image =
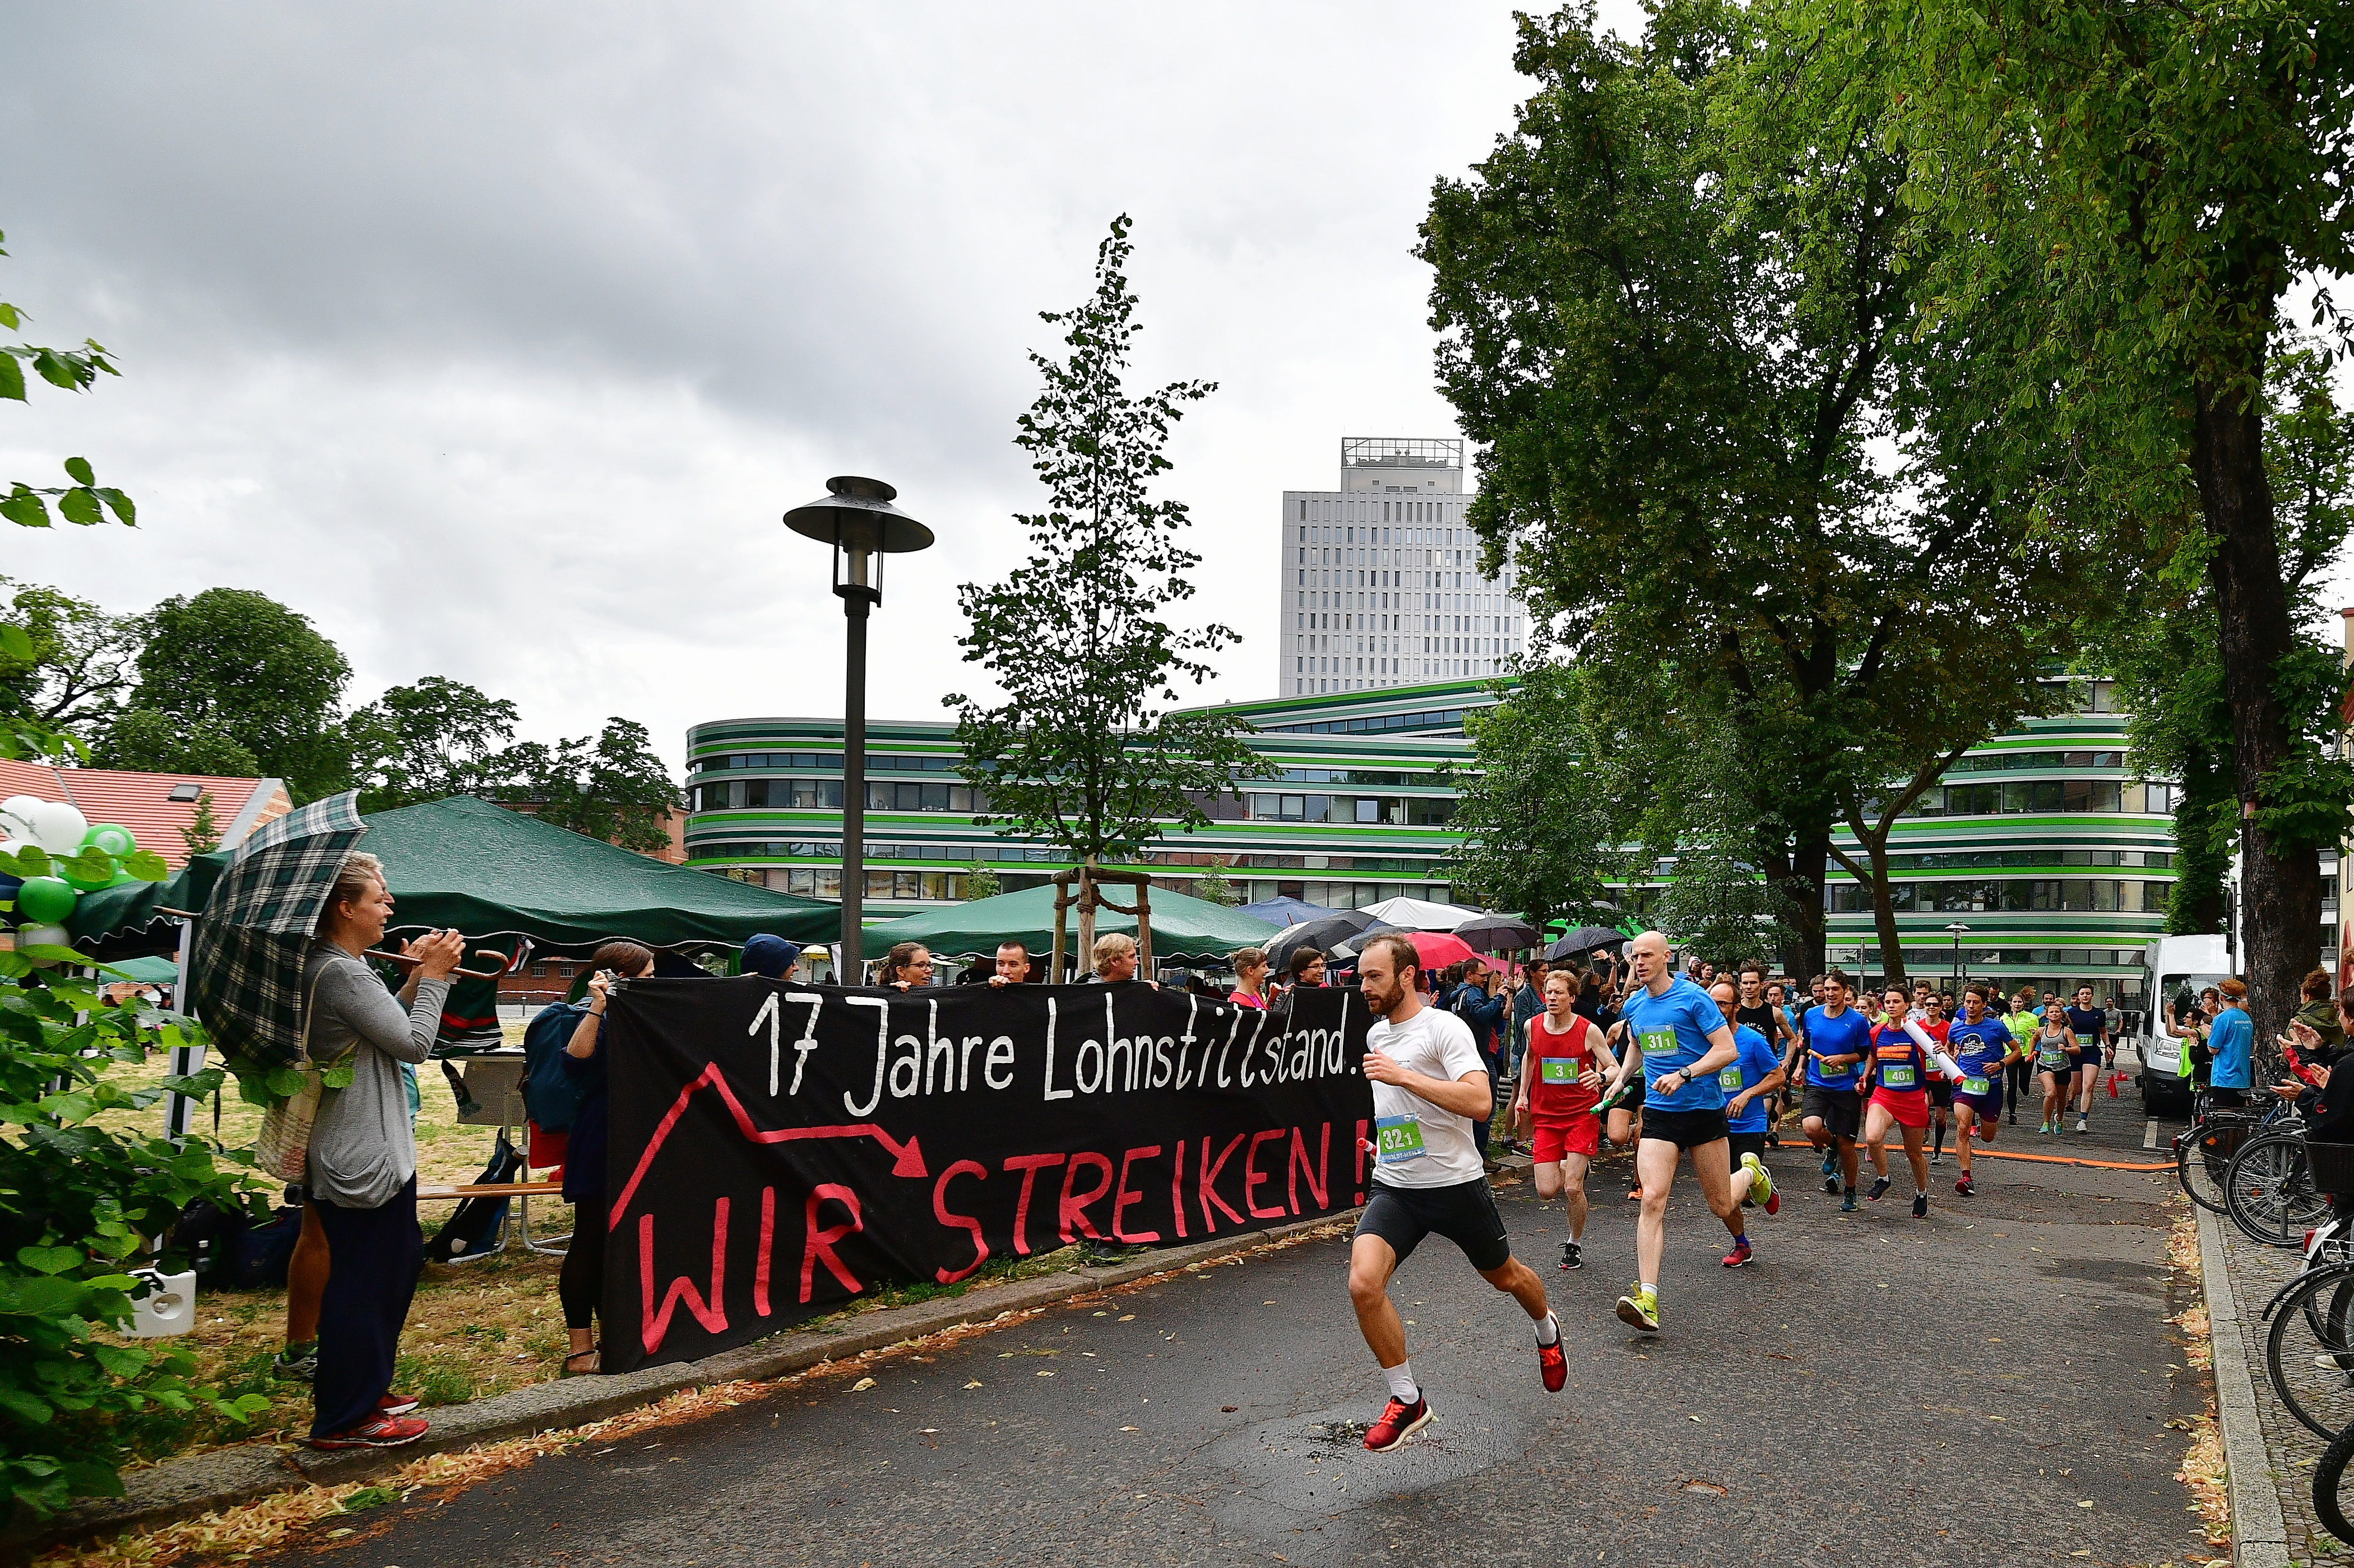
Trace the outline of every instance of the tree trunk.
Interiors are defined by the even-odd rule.
[[[1784,963],[1795,985],[1795,996],[1804,996],[1813,977],[1826,970],[1825,886],[1830,853],[1830,816],[1827,810],[1796,821],[1788,884],[1795,906],[1789,923],[1793,929],[1793,939],[1784,944]]]
[[[1077,883],[1079,895],[1076,960],[1077,970],[1082,974],[1092,972],[1097,894],[1093,871],[1097,863],[1091,853],[1084,859]],[[1055,976],[1054,983],[1062,983],[1063,977]]]
[[[2274,672],[2292,644],[2291,613],[2281,569],[2274,503],[2263,462],[2263,424],[2260,409],[2222,400],[2215,388],[2199,384],[2190,454],[2206,524],[2215,547],[2210,572],[2217,594],[2221,659],[2232,726],[2232,779],[2242,808],[2243,969],[2260,1054],[2285,1027],[2297,1006],[2300,979],[2315,963],[2320,949],[2321,881],[2316,850],[2279,842],[2248,818],[2264,779],[2289,756],[2296,738],[2274,688]],[[2261,379],[2261,355],[2250,379]]]

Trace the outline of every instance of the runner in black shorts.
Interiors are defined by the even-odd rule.
[[[1393,1449],[1433,1418],[1408,1361],[1402,1320],[1388,1296],[1389,1279],[1426,1236],[1435,1233],[1455,1244],[1490,1285],[1513,1296],[1535,1323],[1542,1382],[1556,1393],[1565,1384],[1566,1361],[1539,1276],[1513,1257],[1487,1183],[1471,1125],[1492,1111],[1492,1091],[1484,1062],[1462,1020],[1423,1003],[1413,984],[1419,959],[1402,936],[1381,936],[1368,942],[1358,959],[1362,995],[1376,1021],[1369,1033],[1363,1068],[1372,1084],[1375,1119],[1372,1192],[1351,1248],[1349,1289],[1361,1331],[1383,1370],[1392,1397],[1363,1436],[1368,1449]]]
[[[1803,1103],[1804,1128],[1811,1144],[1823,1152],[1822,1170],[1826,1192],[1844,1192],[1842,1211],[1855,1210],[1858,1158],[1855,1140],[1861,1126],[1861,1101],[1857,1091],[1861,1063],[1869,1047],[1869,1022],[1850,1006],[1851,984],[1845,973],[1835,969],[1821,977],[1823,1003],[1808,1011],[1801,1028],[1807,1042],[1806,1089]]]

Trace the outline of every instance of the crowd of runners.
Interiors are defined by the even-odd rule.
[[[1989,1144],[2031,1105],[2041,1137],[2086,1133],[2100,1073],[2114,1060],[2109,1018],[2085,986],[2072,1000],[1971,981],[1957,997],[1922,982],[1863,991],[1839,969],[1813,978],[1801,999],[1755,962],[1722,976],[1710,965],[1678,970],[1665,938],[1649,931],[1627,944],[1627,973],[1596,1007],[1594,978],[1559,969],[1543,977],[1539,1007],[1515,1019],[1507,1067],[1510,1125],[1527,1135],[1538,1196],[1563,1202],[1567,1224],[1558,1268],[1585,1267],[1590,1167],[1606,1141],[1636,1155],[1629,1200],[1639,1202],[1635,1279],[1617,1303],[1617,1316],[1641,1333],[1659,1334],[1668,1198],[1684,1161],[1730,1241],[1722,1266],[1741,1268],[1755,1259],[1747,1214],[1777,1213],[1781,1200],[1763,1160],[1793,1108],[1843,1213],[1890,1194],[1892,1135],[1912,1180],[1911,1215],[1929,1213],[1931,1172],[1953,1142],[1958,1197],[1973,1194],[1972,1144]],[[1489,1185],[1481,1147],[1498,1092],[1470,1024],[1419,991],[1415,948],[1404,936],[1372,939],[1359,957],[1359,984],[1373,1019],[1363,1065],[1374,1097],[1373,1182],[1352,1249],[1350,1291],[1360,1326],[1391,1393],[1363,1442],[1377,1452],[1399,1445],[1432,1418],[1387,1287],[1397,1266],[1432,1233],[1446,1238],[1531,1318],[1544,1387],[1562,1389],[1567,1366],[1542,1277],[1513,1255]]]

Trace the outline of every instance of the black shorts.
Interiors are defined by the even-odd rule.
[[[1933,1075],[1926,1087],[1930,1104],[1940,1107],[1951,1107],[1954,1102],[1955,1087],[1953,1081],[1941,1075]]]
[[[1478,1271],[1487,1273],[1500,1267],[1511,1258],[1509,1240],[1487,1181],[1483,1178],[1431,1189],[1394,1187],[1375,1181],[1355,1234],[1375,1235],[1385,1241],[1402,1264],[1426,1235],[1437,1233],[1457,1245]]]
[[[1766,1150],[1766,1132],[1761,1130],[1750,1132],[1734,1131],[1729,1133],[1731,1161],[1737,1167],[1744,1154],[1756,1154],[1762,1162]]]
[[[1808,1085],[1804,1092],[1803,1113],[1807,1118],[1819,1119],[1827,1131],[1835,1137],[1855,1139],[1861,1128],[1861,1097],[1851,1089],[1835,1088]]]
[[[1689,1150],[1730,1138],[1727,1115],[1721,1107],[1713,1109],[1673,1110],[1654,1107],[1646,1113],[1642,1136],[1643,1141],[1670,1141],[1681,1150]]]
[[[1627,1096],[1610,1109],[1614,1112],[1623,1111],[1631,1115],[1640,1113],[1644,1108],[1646,1098],[1646,1086],[1643,1075],[1638,1071],[1629,1080]]]

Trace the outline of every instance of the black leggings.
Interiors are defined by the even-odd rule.
[[[588,1329],[599,1305],[603,1283],[609,1207],[604,1197],[583,1198],[574,1205],[574,1231],[564,1258],[559,1281],[559,1296],[567,1330]]]

